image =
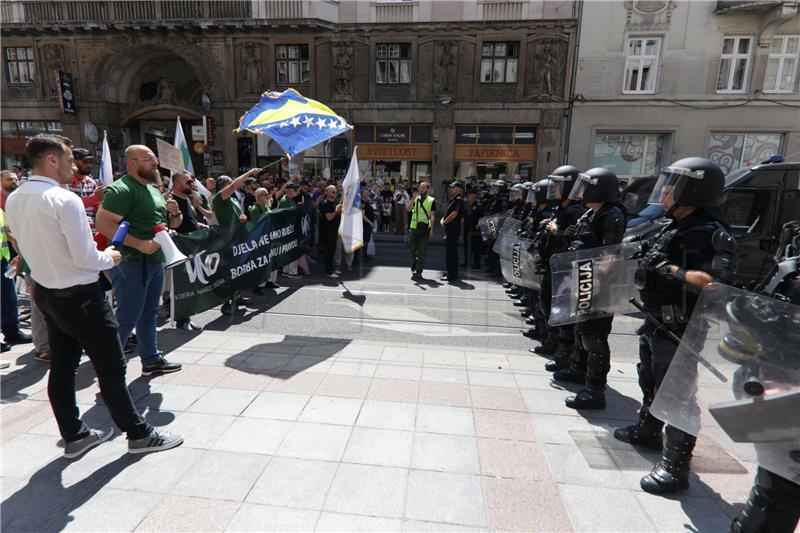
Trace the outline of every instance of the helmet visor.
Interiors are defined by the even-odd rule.
[[[702,175],[690,169],[670,166],[662,170],[651,194],[648,203],[653,204],[661,204],[666,210],[676,204],[676,200],[690,179],[700,180],[704,179]]]
[[[536,204],[536,196],[535,187],[530,187],[528,190],[526,197],[526,203]]]
[[[513,202],[514,201],[522,199],[522,193],[523,192],[518,189],[512,188],[509,194],[509,200]]]
[[[547,200],[562,200],[562,184],[566,182],[567,178],[563,176],[557,175],[548,175],[549,182],[547,192]]]
[[[589,185],[597,185],[597,178],[593,178],[586,174],[580,173],[568,197],[573,200],[579,201],[583,199],[584,194]]]

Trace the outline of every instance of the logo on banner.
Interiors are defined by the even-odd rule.
[[[575,311],[575,315],[582,315],[591,311],[593,292],[593,260],[589,259],[588,260],[576,261],[575,264],[578,276],[578,294],[577,303]]]
[[[215,252],[204,257],[206,250],[202,250],[194,254],[193,260],[186,263],[187,274],[190,282],[194,283],[198,281],[205,286],[209,283],[207,278],[211,277],[216,273],[222,258],[219,253]]]

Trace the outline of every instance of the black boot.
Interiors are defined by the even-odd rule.
[[[617,440],[656,451],[661,451],[663,447],[663,438],[662,434],[663,422],[652,416],[649,411],[649,407],[654,399],[655,391],[652,387],[648,379],[644,378],[642,363],[637,363],[637,372],[639,376],[639,384],[643,392],[643,397],[642,406],[640,410],[637,423],[631,425],[623,428],[619,428],[614,431],[614,436]]]
[[[800,517],[800,486],[759,466],[756,473],[755,481],[746,504],[737,517],[733,521],[731,527],[731,533],[790,533],[796,530]]]
[[[650,473],[642,478],[640,482],[641,488],[646,492],[654,494],[667,494],[687,489],[689,485],[689,466],[696,441],[696,437],[668,425],[666,431],[667,438],[663,457],[653,468]]]
[[[604,390],[600,389],[592,390],[585,388],[580,391],[574,396],[566,398],[565,403],[567,407],[574,409],[604,409],[606,405]]]
[[[559,344],[558,338],[555,336],[551,336],[543,341],[541,345],[530,349],[529,351],[536,354],[541,355],[549,356],[554,355]]]
[[[523,336],[535,340],[542,340],[542,333],[538,330],[535,328],[531,328],[526,331],[523,331]]]
[[[535,325],[536,323],[536,317],[534,316],[530,316],[525,320],[525,324],[528,325]]]
[[[553,380],[558,381],[580,384],[584,384],[586,379],[585,374],[585,370],[574,365],[568,365],[566,368],[554,371]]]

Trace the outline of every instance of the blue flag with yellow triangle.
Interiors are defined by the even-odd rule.
[[[239,127],[235,132],[246,131],[258,134],[266,134],[278,143],[291,158],[305,150],[351,129],[351,125],[322,103],[304,97],[294,89],[288,89],[282,92],[269,91],[262,94],[260,101],[241,118]]]

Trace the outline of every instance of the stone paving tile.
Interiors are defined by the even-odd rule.
[[[576,531],[626,531],[639,532],[646,531],[651,532],[657,529],[636,498],[634,493],[625,490],[613,489],[596,486],[581,486],[569,484],[559,484],[558,488],[565,508]]]
[[[411,458],[411,468],[448,472],[471,474],[478,474],[480,469],[475,438],[470,436],[443,435],[439,434],[415,433]]]
[[[212,445],[211,449],[271,455],[275,453],[285,437],[292,428],[294,423],[289,421],[240,417],[233,422]]]
[[[298,422],[289,432],[276,453],[280,456],[333,461],[340,461],[351,433],[351,427],[312,423]]]
[[[498,353],[473,353],[467,352],[466,357],[466,364],[469,369],[488,369],[497,370],[501,369],[510,370],[508,360],[504,354]]]
[[[517,383],[512,372],[500,370],[493,371],[475,370],[470,369],[468,372],[468,377],[470,385],[513,388],[517,388]]]
[[[236,366],[244,371],[271,375],[280,372],[293,358],[293,354],[281,354],[258,352],[247,352],[246,358]]]
[[[377,532],[400,531],[402,526],[401,520],[395,519],[347,514],[323,512],[320,517],[315,530],[321,532],[362,532],[366,533],[373,532]]]
[[[509,388],[501,387],[471,386],[470,390],[473,408],[496,409],[510,411],[526,411],[526,406],[524,401],[518,390]]]
[[[499,411],[479,409],[473,409],[473,414],[477,436],[487,438],[504,439],[526,441],[536,441],[532,418],[527,413],[523,413],[511,411]]]
[[[551,472],[558,483],[576,486],[601,487],[612,489],[626,489],[633,490],[638,489],[638,483],[615,467],[607,452],[601,449],[589,449],[579,450],[577,446],[548,444],[542,446],[549,464]],[[591,468],[588,460],[598,466]]]
[[[354,428],[344,454],[342,461],[353,463],[383,466],[408,467],[410,463],[414,434],[410,432],[393,430],[355,427]]]
[[[168,427],[169,431],[182,435],[184,439],[184,443],[181,447],[187,447],[208,449],[225,431],[236,419],[234,416],[184,412],[177,415],[175,419]]]
[[[408,365],[412,365],[421,366],[423,362],[424,349],[406,348],[388,346],[384,348],[381,362],[387,362],[400,363]]]
[[[265,389],[273,379],[272,377],[260,374],[255,374],[243,372],[233,369],[230,373],[226,374],[218,384],[219,387],[225,388],[261,391]]]
[[[330,370],[334,363],[332,359],[323,356],[301,355],[296,355],[283,367],[282,372],[287,373],[305,372],[319,374],[325,374]]]
[[[553,477],[550,472],[548,462],[543,450],[537,443],[479,438],[477,442],[480,461],[481,475],[502,478],[522,478],[547,481],[552,481]]]
[[[197,460],[190,472],[183,476],[171,492],[180,495],[239,501],[243,500],[261,474],[269,460],[269,456],[226,451],[208,450]]]
[[[410,533],[420,533],[424,532],[435,533],[441,533],[450,532],[454,533],[463,532],[485,532],[490,531],[486,528],[482,528],[459,525],[449,524],[438,522],[433,522],[413,520],[404,520],[402,526],[402,531]]]
[[[421,385],[419,381],[373,378],[367,396],[367,400],[416,403],[419,398]]]
[[[328,372],[329,375],[355,376],[366,377],[370,378],[374,376],[378,365],[376,361],[365,361],[357,360],[353,361],[347,360],[338,360],[333,363]]]
[[[246,499],[247,502],[318,510],[322,508],[324,500],[338,467],[336,462],[318,461],[280,457],[274,457],[269,463],[261,476],[256,482]]]
[[[475,431],[472,410],[468,408],[420,404],[417,409],[417,414],[415,427],[415,431],[431,433],[439,433],[459,435],[475,435]]]
[[[204,394],[209,390],[209,387],[166,383],[161,384],[151,384],[150,393],[135,403],[140,410],[146,407],[163,411],[185,411]]]
[[[364,400],[362,407],[355,425],[362,427],[367,427],[383,429],[390,429],[408,431],[414,430],[417,405],[412,403],[372,400]]]
[[[680,499],[651,495],[643,492],[639,492],[634,495],[646,514],[656,527],[655,531],[671,532],[676,530],[679,525],[685,530],[703,532],[728,531],[732,520],[711,498],[699,498],[682,495]]]
[[[353,342],[346,346],[339,352],[339,356],[351,359],[360,359],[377,361],[381,359],[383,348],[383,343],[370,344]]]
[[[279,374],[275,376],[266,388],[267,391],[276,392],[281,392],[310,395],[314,394],[322,381],[324,374],[319,374],[307,371],[301,374]]]
[[[344,464],[340,465],[324,505],[324,510],[336,512],[398,518],[402,517],[404,497],[409,473],[405,469],[375,466]]]
[[[57,439],[47,435],[39,435],[21,434],[3,445],[1,457],[2,463],[2,473],[3,477],[26,478],[43,466],[63,454],[63,449],[56,446]]]
[[[313,511],[244,503],[239,509],[225,531],[246,532],[260,531],[269,532],[284,532],[293,531],[304,532],[313,530],[319,516],[319,512]]]
[[[421,379],[422,369],[420,366],[400,364],[388,364],[382,363],[377,366],[374,376],[378,378],[394,379],[417,380]]]
[[[331,396],[364,399],[370,386],[370,378],[364,377],[343,376],[333,375],[326,375],[317,390],[317,394]]]
[[[425,349],[423,363],[426,366],[432,365],[443,366],[458,366],[462,367],[466,366],[466,353],[462,350],[432,349]]]
[[[410,519],[434,522],[441,522],[485,527],[487,523],[480,477],[471,475],[413,470],[409,472],[405,512],[405,517]]]
[[[178,385],[204,387],[215,387],[222,379],[226,375],[232,371],[228,367],[192,365],[185,365],[181,371],[165,376],[161,376],[159,381],[173,385]]]
[[[117,456],[120,460],[127,457],[132,457],[135,461],[115,475],[108,483],[109,487],[128,490],[141,490],[153,492],[164,493],[171,491],[182,477],[193,468],[207,451],[182,446],[166,453],[155,453],[143,455],[137,458],[125,453],[125,443],[120,441]],[[111,448],[107,443],[97,448],[98,453],[102,448]],[[90,475],[91,471],[85,474]],[[85,458],[79,462],[83,462]]]
[[[464,384],[468,383],[466,368],[434,366],[423,366],[421,379],[427,381],[449,383],[457,383]]]
[[[419,383],[419,401],[421,404],[442,405],[461,407],[472,407],[469,386],[461,384],[453,384],[429,382],[424,381]]]
[[[551,481],[538,481],[531,479],[515,479],[488,477],[482,478],[486,503],[489,528],[494,531],[530,531],[563,532],[572,531],[571,523],[561,500],[557,485]]]
[[[755,476],[755,469],[750,467],[751,473],[746,475],[720,474],[704,473],[699,476],[699,482],[693,485],[701,489],[704,494],[709,495],[724,512],[732,519],[739,514],[739,505],[744,503],[747,499]],[[690,485],[690,491],[694,486]],[[690,483],[695,480],[690,479]]]
[[[303,410],[311,397],[303,394],[294,394],[278,392],[273,392],[269,390],[256,395],[256,397],[244,411],[242,415],[246,417],[251,417],[268,418],[286,420],[296,420]]]
[[[554,388],[546,391],[531,389],[524,389],[520,391],[526,407],[529,412],[533,413],[549,415],[556,413],[562,416],[567,416],[580,417],[581,415],[575,410],[570,409],[565,406],[564,402],[567,397],[575,393],[567,389],[560,390]],[[599,412],[596,414],[598,418],[609,418],[604,416],[605,412]]]
[[[357,418],[362,404],[362,400],[349,398],[341,398],[322,396],[313,396],[306,405],[298,420],[305,422],[314,422],[352,426],[355,422]]]
[[[223,531],[238,509],[238,502],[171,495],[166,495],[136,528],[136,532],[157,532],[161,531],[180,532],[214,532]]]
[[[43,529],[49,531],[77,531],[81,532],[92,531],[102,532],[113,531],[132,531],[153,508],[162,496],[156,494],[137,491],[125,491],[108,488],[104,488],[80,503],[80,505],[61,516],[57,516]],[[113,512],[108,511],[113,508]]]
[[[237,389],[227,389],[218,387],[208,391],[188,408],[188,412],[194,412],[210,414],[216,414],[237,416],[241,414],[253,400],[257,396],[257,392],[253,391]]]

